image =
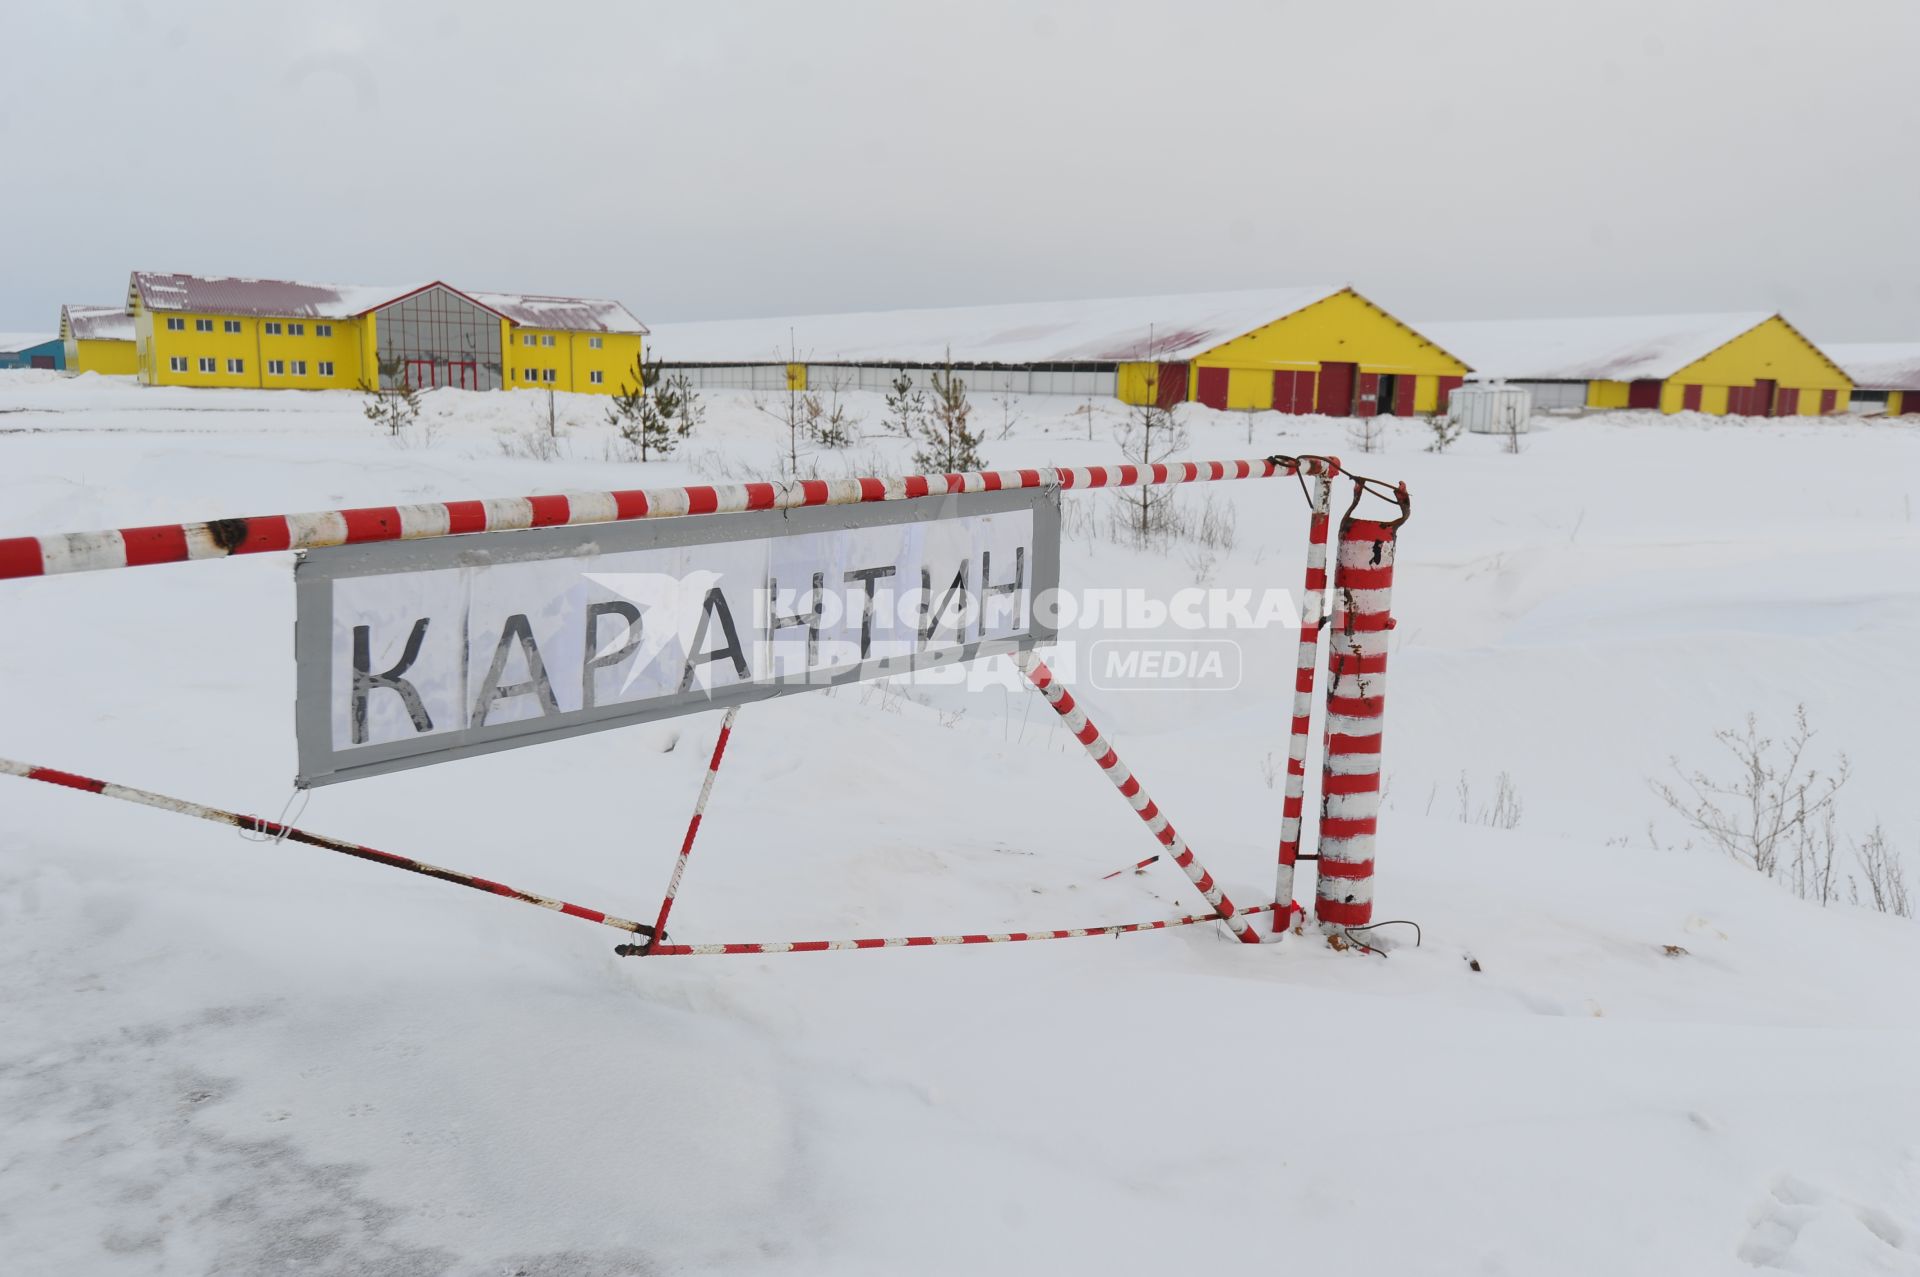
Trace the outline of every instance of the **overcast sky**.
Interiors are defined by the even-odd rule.
[[[61,301],[118,301],[131,268],[378,283],[443,278],[455,286],[616,296],[648,321],[1347,282],[1408,319],[1778,308],[1817,337],[1920,340],[1920,0],[1248,0],[1239,4],[749,3],[219,3],[69,0],[6,6],[0,49],[0,329],[53,328]]]

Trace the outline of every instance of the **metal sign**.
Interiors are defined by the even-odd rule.
[[[1040,601],[1058,586],[1059,494],[1031,488],[879,504],[662,519],[322,548],[305,553],[295,565],[298,785],[319,785],[774,696],[1031,648],[1057,636]]]

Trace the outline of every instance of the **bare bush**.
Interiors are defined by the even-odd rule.
[[[1914,917],[1914,904],[1905,875],[1904,863],[1880,826],[1876,825],[1866,838],[1854,846],[1855,861],[1868,886],[1870,903],[1877,911],[1907,918]]]
[[[1523,804],[1510,773],[1503,771],[1496,776],[1492,801],[1476,804],[1468,774],[1463,770],[1455,787],[1459,806],[1458,818],[1461,823],[1468,823],[1508,830],[1518,827],[1523,813]]]
[[[1380,451],[1385,441],[1386,423],[1379,415],[1350,418],[1345,429],[1346,437],[1359,451],[1370,454]]]

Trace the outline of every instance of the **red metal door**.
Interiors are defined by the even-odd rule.
[[[1276,370],[1273,374],[1273,406],[1276,411],[1284,413],[1292,413],[1296,411],[1294,406],[1296,374],[1293,370]]]
[[[1372,417],[1379,413],[1379,394],[1380,374],[1361,372],[1358,377],[1358,392],[1355,398],[1354,415],[1360,417]]]
[[[434,384],[434,368],[431,360],[407,360],[406,365],[406,380],[408,385],[415,389],[431,388]]]
[[[1777,393],[1777,407],[1774,415],[1783,416],[1798,415],[1798,403],[1800,391],[1796,388],[1780,388]]]
[[[1774,403],[1776,384],[1775,380],[1757,380],[1753,389],[1753,398],[1751,406],[1752,415],[1767,417],[1776,415]]]
[[[1685,385],[1683,389],[1683,409],[1691,411],[1699,411],[1702,405],[1703,397],[1703,387],[1699,385]]]
[[[1660,407],[1661,389],[1661,382],[1657,380],[1637,380],[1630,383],[1628,401],[1628,407],[1635,409],[1656,409]]]
[[[29,368],[36,369],[52,370],[55,366],[53,357],[48,355],[30,355],[29,360]]]
[[[1156,407],[1169,409],[1186,400],[1188,395],[1189,367],[1186,363],[1160,363],[1157,368],[1156,381]]]
[[[453,362],[448,365],[449,385],[467,389],[477,389],[477,362]]]
[[[1820,414],[1824,416],[1833,413],[1837,406],[1837,390],[1828,389],[1821,392]]]
[[[1403,374],[1396,378],[1394,401],[1392,408],[1393,416],[1409,417],[1415,414],[1415,398],[1417,386],[1417,378],[1410,374]]]
[[[1444,376],[1439,379],[1438,388],[1437,409],[1443,412],[1448,408],[1452,391],[1462,385],[1464,378],[1457,376]]]
[[[1317,409],[1319,413],[1330,416],[1351,416],[1354,409],[1354,385],[1358,366],[1352,363],[1324,363],[1319,367]]]
[[[1750,387],[1736,387],[1728,387],[1727,398],[1726,415],[1747,415],[1747,403],[1751,391]]]
[[[1229,372],[1226,368],[1200,367],[1198,371],[1197,399],[1204,405],[1223,410],[1227,407]]]

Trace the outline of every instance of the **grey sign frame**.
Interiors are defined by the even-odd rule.
[[[1030,605],[1025,634],[985,639],[904,658],[877,658],[809,679],[740,684],[564,712],[557,716],[455,729],[415,738],[336,750],[332,739],[334,580],[345,578],[543,560],[928,522],[1026,510],[1033,512],[1033,557],[1028,569],[1030,602],[1058,587],[1060,559],[1060,490],[1052,487],[935,496],[880,503],[676,517],[320,548],[301,553],[295,560],[295,618],[297,787],[307,788],[419,767],[692,713],[1030,649],[1058,639],[1050,610]]]

